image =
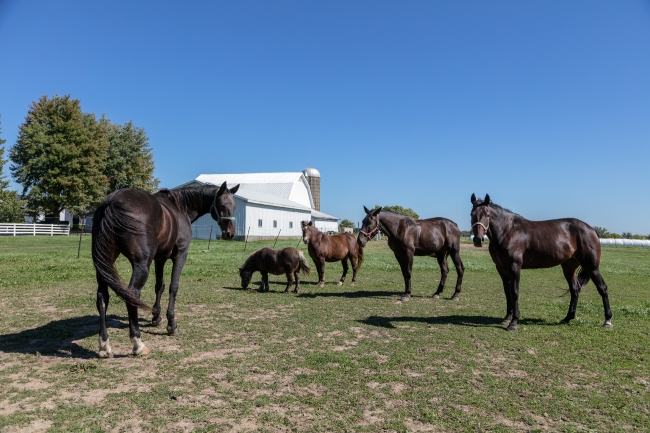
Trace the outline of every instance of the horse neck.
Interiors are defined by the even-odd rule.
[[[192,222],[193,222],[210,211],[210,207],[214,198],[214,197],[201,190],[187,190],[180,196],[186,213]]]
[[[311,243],[315,241],[313,240],[316,240],[315,244],[317,245],[321,245],[328,241],[326,239],[324,233],[314,227],[313,226],[311,236],[313,239],[309,242]]]
[[[486,233],[491,242],[498,244],[505,236],[511,226],[513,221],[517,216],[517,215],[500,207],[490,207],[489,233]]]
[[[380,224],[380,230],[389,237],[395,237],[401,218],[394,214],[382,213],[380,212],[378,216],[379,226]]]

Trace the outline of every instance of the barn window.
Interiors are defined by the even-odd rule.
[[[263,223],[262,224],[262,219],[258,219],[258,227],[262,227]]]
[[[289,228],[292,229],[293,227],[293,222],[289,222]]]
[[[277,228],[277,220],[274,220],[273,223],[273,228]]]

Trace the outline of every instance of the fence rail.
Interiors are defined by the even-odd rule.
[[[41,235],[70,235],[70,226],[66,224],[36,224],[14,223],[0,223],[0,236],[34,235],[32,236]]]

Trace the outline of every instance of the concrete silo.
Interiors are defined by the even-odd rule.
[[[307,168],[302,171],[305,176],[310,188],[312,196],[314,202],[314,206],[317,211],[320,211],[320,191],[321,177],[320,173],[317,169],[313,168]]]

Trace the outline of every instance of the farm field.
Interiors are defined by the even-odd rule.
[[[144,357],[131,357],[125,304],[111,291],[108,322],[115,359],[97,359],[98,315],[95,306],[96,285],[90,251],[90,235],[82,239],[81,257],[77,259],[78,237],[30,237],[0,237],[0,431],[99,431],[424,432],[519,432],[523,431],[598,432],[650,431],[650,249],[604,247],[600,269],[609,287],[614,329],[601,329],[604,316],[600,297],[591,281],[582,291],[576,318],[570,325],[558,325],[567,312],[570,297],[560,268],[522,271],[520,305],[522,317],[518,332],[508,333],[500,323],[505,311],[505,299],[500,279],[486,249],[465,248],[460,253],[466,269],[460,301],[449,301],[456,279],[453,263],[442,299],[431,298],[438,284],[439,268],[434,258],[415,258],[412,300],[402,304],[403,281],[398,265],[385,241],[370,242],[355,286],[336,286],[342,267],[337,262],[326,265],[326,287],[316,288],[317,272],[304,277],[300,294],[284,294],[285,276],[270,276],[271,293],[257,293],[261,274],[254,274],[250,290],[241,290],[238,269],[250,253],[274,241],[249,242],[245,253],[243,242],[212,241],[194,241],[181,280],[175,311],[181,334],[167,337],[164,326],[149,327],[151,314],[140,313],[142,340],[152,352]],[[150,305],[154,303],[153,272],[141,297]],[[128,281],[131,266],[122,257],[116,265],[124,280]],[[277,247],[295,246],[297,241],[278,241]]]

